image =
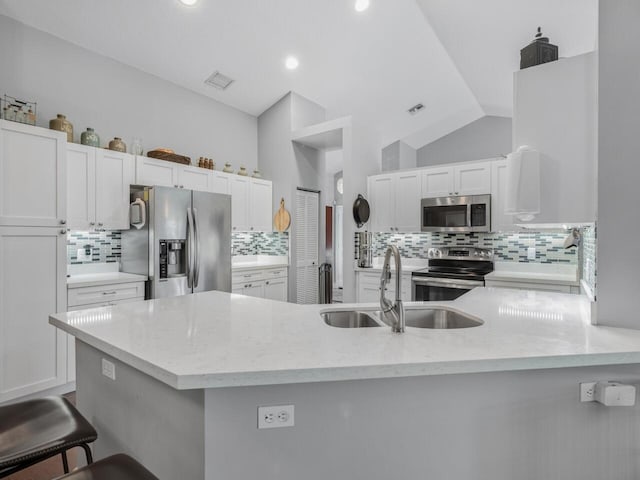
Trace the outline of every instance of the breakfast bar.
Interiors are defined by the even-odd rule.
[[[405,334],[392,333],[389,327],[339,328],[326,325],[319,313],[330,310],[375,310],[377,305],[297,305],[219,292],[211,292],[52,315],[49,322],[77,338],[77,404],[100,433],[95,447],[98,457],[122,450],[137,458],[161,478],[206,479],[222,478],[309,479],[340,478],[387,478],[400,471],[402,478],[513,478],[515,465],[533,472],[520,478],[553,478],[558,469],[572,474],[590,468],[585,478],[601,478],[606,466],[598,446],[617,442],[613,432],[592,436],[602,421],[627,429],[634,411],[578,402],[579,381],[634,378],[640,371],[640,331],[590,325],[590,304],[584,296],[481,287],[454,301],[437,304],[407,303],[407,310],[440,305],[482,319],[480,327],[443,330],[407,327]],[[296,419],[292,428],[257,429],[257,407],[270,405],[294,405]],[[558,455],[551,463],[535,461],[536,456],[569,449],[574,456]],[[563,432],[563,425],[570,424],[581,432],[570,439]],[[607,452],[611,461],[627,453],[623,448]],[[490,443],[481,441],[490,429],[494,440]],[[454,460],[461,453],[470,460],[462,464]],[[550,429],[555,442],[544,443]],[[360,445],[347,453],[345,445]],[[399,449],[399,455],[388,455],[389,450]]]

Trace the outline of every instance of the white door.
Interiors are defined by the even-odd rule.
[[[256,231],[270,232],[273,230],[272,225],[273,210],[272,207],[272,182],[267,180],[251,179],[250,194],[250,227]]]
[[[136,163],[136,184],[150,186],[155,186],[178,187],[178,179],[177,173],[178,165],[166,161],[151,159],[147,157],[140,156],[136,156],[135,165]]]
[[[453,195],[454,194],[453,167],[438,167],[436,168],[430,168],[422,172],[421,198],[429,198]]]
[[[67,224],[66,211],[67,194],[66,187],[66,134],[50,130],[12,122],[0,120],[0,225],[31,226],[58,226]]]
[[[296,195],[295,229],[296,241],[296,270],[297,276],[296,281],[297,293],[296,298],[298,304],[318,304],[319,288],[318,254],[319,228],[319,193],[297,190]]]
[[[460,166],[456,166],[454,175],[455,181],[454,195],[478,195],[489,194],[491,190],[491,164],[488,162]]]
[[[264,298],[274,300],[286,302],[288,294],[287,289],[287,278],[278,278],[276,279],[265,280],[264,294]]]
[[[99,228],[122,230],[129,229],[129,210],[130,186],[134,181],[134,157],[129,154],[111,151],[99,148],[96,152],[96,178],[95,182],[96,188],[95,194],[96,202],[96,221]]]
[[[231,175],[221,172],[213,171],[211,178],[211,190],[213,193],[230,194],[230,185]]]
[[[232,199],[232,231],[246,231],[250,230],[249,219],[250,185],[249,178],[236,175],[231,178],[230,185],[230,192]]]
[[[420,172],[415,171],[411,172],[400,172],[395,175],[394,190],[395,197],[394,206],[394,224],[396,231],[409,233],[421,231],[420,224],[420,205],[421,195]]]
[[[491,232],[504,231],[509,231],[513,229],[513,216],[505,214],[506,204],[507,172],[507,161],[505,159],[492,162],[491,200]]]
[[[48,323],[48,314],[66,311],[66,230],[61,228],[39,227],[0,227],[0,403],[15,398],[64,384],[66,380],[66,334]]]
[[[88,230],[93,228],[96,222],[95,199],[95,162],[96,148],[74,144],[67,144],[67,212],[68,228],[82,230]]]
[[[393,216],[394,212],[394,177],[391,173],[387,175],[377,175],[368,178],[368,192],[371,209],[370,221],[371,231],[378,232],[395,231],[395,224]]]
[[[206,169],[190,166],[180,166],[178,169],[178,178],[177,182],[180,187],[188,189],[206,192],[211,191],[210,183],[211,171]]]

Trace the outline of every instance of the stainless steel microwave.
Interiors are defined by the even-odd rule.
[[[421,231],[428,232],[466,233],[471,232],[489,232],[491,227],[491,195],[461,196],[456,196],[425,198],[421,200]]]

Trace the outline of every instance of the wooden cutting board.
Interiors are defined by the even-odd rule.
[[[278,232],[284,232],[289,228],[291,221],[290,213],[285,209],[285,203],[283,197],[280,202],[280,207],[274,217],[274,223],[275,227]]]

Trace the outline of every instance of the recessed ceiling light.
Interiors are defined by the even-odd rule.
[[[355,5],[354,7],[357,12],[362,12],[368,9],[370,5],[370,0],[356,0]]]
[[[294,70],[298,68],[299,64],[299,62],[297,58],[293,56],[288,56],[285,61],[285,65],[287,69]]]
[[[181,3],[186,6],[193,6],[199,1],[197,0],[179,0],[180,2]]]

